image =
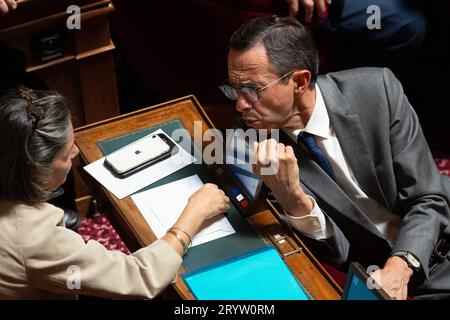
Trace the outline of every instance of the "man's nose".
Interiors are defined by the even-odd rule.
[[[246,95],[240,92],[239,92],[238,96],[236,100],[236,110],[242,113],[247,111],[252,108],[252,106]]]

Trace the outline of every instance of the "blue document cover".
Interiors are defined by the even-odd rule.
[[[273,246],[268,245],[239,256],[212,264],[208,266],[186,273],[182,277],[197,300],[309,300],[309,296],[305,292]]]

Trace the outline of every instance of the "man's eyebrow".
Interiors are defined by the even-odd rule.
[[[246,87],[257,88],[262,86],[254,83],[256,82],[250,80],[246,80],[241,83],[238,85],[229,80],[228,80],[230,84],[238,88],[241,87]]]
[[[255,82],[251,80],[245,80],[247,81],[243,81],[242,84],[243,85],[247,85],[245,86],[251,85],[255,85]]]

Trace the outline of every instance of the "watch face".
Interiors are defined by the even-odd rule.
[[[408,255],[406,257],[410,263],[414,268],[420,268],[420,263],[412,254],[408,253]]]

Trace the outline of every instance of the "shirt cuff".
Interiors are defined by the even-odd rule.
[[[313,204],[312,210],[306,215],[299,217],[286,214],[291,225],[298,231],[308,236],[317,240],[321,240],[326,239],[326,220],[324,215],[322,211],[315,201],[315,199],[308,195],[311,200]]]

